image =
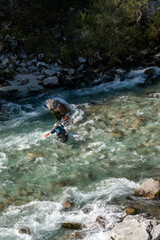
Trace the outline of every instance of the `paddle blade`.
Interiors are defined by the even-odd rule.
[[[49,136],[50,133],[46,133],[44,136],[45,138]]]
[[[68,114],[63,120],[63,121],[67,121],[69,118]]]

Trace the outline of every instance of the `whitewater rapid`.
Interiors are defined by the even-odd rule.
[[[159,159],[160,147],[159,149],[160,84],[145,85],[146,76],[144,73],[146,69],[140,69],[126,74],[124,82],[120,80],[121,70],[117,71],[117,75],[112,83],[103,83],[93,87],[70,90],[58,89],[23,99],[12,101],[0,100],[0,171],[1,175],[0,194],[0,240],[39,240],[43,239],[50,240],[64,239],[72,231],[61,228],[62,222],[73,222],[83,224],[87,227],[79,231],[84,233],[83,240],[106,240],[110,230],[116,222],[125,216],[125,208],[123,204],[125,197],[132,195],[143,180],[151,176],[158,177],[160,168]],[[45,101],[52,98],[56,98],[70,105],[72,112],[71,118],[65,126],[70,138],[67,143],[63,144],[59,142],[56,136],[52,135],[45,139],[44,134],[52,129],[56,121],[45,106]],[[65,209],[64,202],[67,197],[73,197],[75,206],[69,210]],[[19,229],[27,227],[31,230],[31,235],[19,234]],[[104,220],[105,226],[97,222],[98,216]],[[160,69],[155,66],[155,74],[160,74]]]

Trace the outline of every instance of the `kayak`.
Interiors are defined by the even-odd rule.
[[[63,143],[67,141],[68,139],[68,135],[65,129],[63,129],[62,133],[58,134],[57,135],[58,139]]]

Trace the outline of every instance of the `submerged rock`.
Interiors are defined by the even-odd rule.
[[[153,68],[148,68],[148,69],[144,71],[144,75],[145,74],[149,76],[153,76],[155,73],[155,69]]]
[[[156,200],[144,198],[138,198],[134,196],[130,196],[126,197],[123,203],[124,208],[125,206],[125,211],[127,215],[135,215],[130,213],[135,212],[131,209],[134,209],[136,212],[136,214],[143,214],[152,218],[156,218],[156,219],[160,220],[160,202]]]
[[[145,197],[147,197],[151,199],[159,198],[160,196],[160,180],[158,179],[151,178],[141,184],[140,187],[136,190],[135,195]]]
[[[106,222],[106,221],[104,217],[100,216],[99,215],[96,219],[96,222],[98,222],[100,226],[104,228],[105,230]]]
[[[126,214],[129,215],[136,215],[138,212],[138,210],[132,207],[129,207],[125,209]]]
[[[84,239],[86,235],[84,232],[73,232],[68,234],[61,240],[71,240],[80,239]]]
[[[49,110],[53,115],[56,119],[60,120],[65,117],[65,116],[69,111],[69,109],[64,105],[66,104],[64,104],[58,100],[52,99],[50,99],[46,101],[46,106],[47,106]]]
[[[139,215],[135,215],[137,216],[128,216],[122,221],[124,222],[116,223],[109,236],[108,240],[152,240],[156,240],[160,239],[160,222],[156,220],[149,220]]]
[[[64,228],[75,229],[81,229],[85,227],[83,224],[77,223],[72,223],[68,222],[66,223],[62,223],[62,227]]]
[[[72,197],[68,196],[65,200],[64,203],[64,207],[67,209],[69,209],[74,206],[74,199]]]
[[[31,232],[30,228],[26,227],[22,228],[19,230],[20,235],[21,234],[26,234],[30,235],[31,233]]]

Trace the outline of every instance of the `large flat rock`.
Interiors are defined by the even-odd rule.
[[[122,221],[124,222],[116,223],[109,236],[108,240],[159,240],[160,238],[160,222],[156,220],[149,220],[142,216],[138,215],[134,216],[128,216]]]

